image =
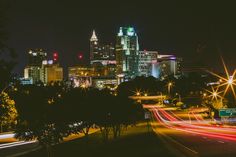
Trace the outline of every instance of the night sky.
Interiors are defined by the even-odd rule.
[[[22,75],[24,66],[27,64],[26,53],[29,48],[42,48],[50,52],[55,50],[59,52],[61,62],[64,67],[76,64],[80,61],[75,59],[77,53],[84,53],[85,63],[89,53],[89,39],[91,35],[92,29],[96,30],[99,40],[104,43],[115,42],[115,36],[120,26],[134,26],[138,33],[141,49],[152,50],[156,50],[164,54],[175,54],[183,58],[187,62],[198,60],[204,64],[216,69],[221,65],[219,56],[222,55],[229,66],[234,70],[236,66],[236,12],[235,5],[229,1],[222,1],[219,3],[213,0],[184,1],[178,0],[159,0],[153,1],[147,0],[138,2],[137,1],[122,1],[112,0],[108,1],[100,0],[86,0],[86,2],[79,0],[16,0],[9,3],[9,9],[7,9],[7,30],[9,34],[9,46],[15,49],[18,54],[18,65],[14,71]]]

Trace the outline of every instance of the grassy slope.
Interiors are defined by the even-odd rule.
[[[58,145],[53,148],[53,157],[73,157],[78,156],[95,157],[93,156],[101,157],[99,156],[106,157],[153,157],[172,156],[163,145],[153,131],[149,131],[145,124],[133,127],[129,127],[128,130],[124,131],[119,139],[115,140],[111,140],[107,143],[103,143],[101,139],[101,133],[95,133],[90,135],[88,141],[86,138],[82,138],[78,139]],[[30,154],[21,157],[42,157],[47,155],[43,150],[38,152],[34,152]]]

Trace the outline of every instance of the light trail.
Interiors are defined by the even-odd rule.
[[[182,121],[173,121],[173,118],[169,118],[168,120],[173,123],[178,124],[179,124],[190,127],[195,128],[208,129],[212,130],[225,131],[232,132],[236,132],[236,128],[229,128],[219,127],[221,128],[207,124],[203,124],[195,123],[190,124],[184,121],[180,122]],[[162,112],[164,111],[163,115],[164,113],[164,115],[168,115],[167,118],[169,117],[173,117],[164,110],[163,109],[159,109],[161,113]]]
[[[1,144],[0,145],[0,149],[3,149],[12,147],[24,145],[34,143],[38,141],[34,140],[32,141],[20,141],[12,142]],[[6,134],[0,134],[0,140],[14,138],[15,136],[15,134],[13,133],[8,133]]]
[[[15,134],[13,133],[9,133],[11,134],[0,134],[0,139],[14,138]]]
[[[31,141],[23,141],[15,142],[4,144],[0,144],[0,149],[3,149],[11,147],[19,146],[33,143],[38,142],[35,140]]]
[[[153,114],[157,121],[164,126],[168,128],[169,128],[185,132],[199,135],[206,136],[214,138],[227,140],[236,141],[236,135],[232,133],[236,133],[236,129],[234,128],[230,128],[220,127],[220,128],[215,126],[207,125],[204,122],[204,125],[198,124],[190,124],[180,118],[172,112],[169,112],[172,114],[170,114],[166,111],[158,107],[154,108],[156,109],[152,108],[152,110]],[[201,122],[200,118],[198,118],[195,114],[195,120],[196,118],[198,122]],[[192,113],[193,115],[194,117],[194,113]]]

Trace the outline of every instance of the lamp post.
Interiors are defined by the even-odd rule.
[[[136,92],[136,96],[140,96],[140,92]]]
[[[168,84],[168,94],[170,95],[171,90],[171,86],[174,84],[171,82],[170,82]]]

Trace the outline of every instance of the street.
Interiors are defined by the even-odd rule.
[[[7,133],[5,134],[1,134],[0,137],[0,157],[14,157],[22,155],[36,150],[40,149],[41,147],[38,142],[38,141],[35,140],[31,141],[19,141],[16,139],[14,137],[15,134],[11,133]],[[64,142],[72,140],[79,138],[84,137],[84,134],[73,134],[69,136],[64,138]],[[98,129],[91,128],[89,132],[89,135],[98,131]]]
[[[211,125],[200,116],[200,115],[192,113],[182,113],[159,107],[155,106],[150,106],[149,110],[153,113],[153,119],[152,126],[155,132],[160,136],[161,136],[168,148],[172,151],[177,151],[183,156],[201,156],[208,157],[212,156],[216,157],[218,156],[231,157],[236,155],[235,144],[236,146],[236,129],[235,127]]]
[[[35,150],[39,149],[40,147],[38,143],[39,142],[33,141],[26,141],[28,142],[23,141],[19,141],[17,142],[13,142],[2,144],[0,144],[0,156],[3,157],[15,157],[23,154],[28,153]]]

